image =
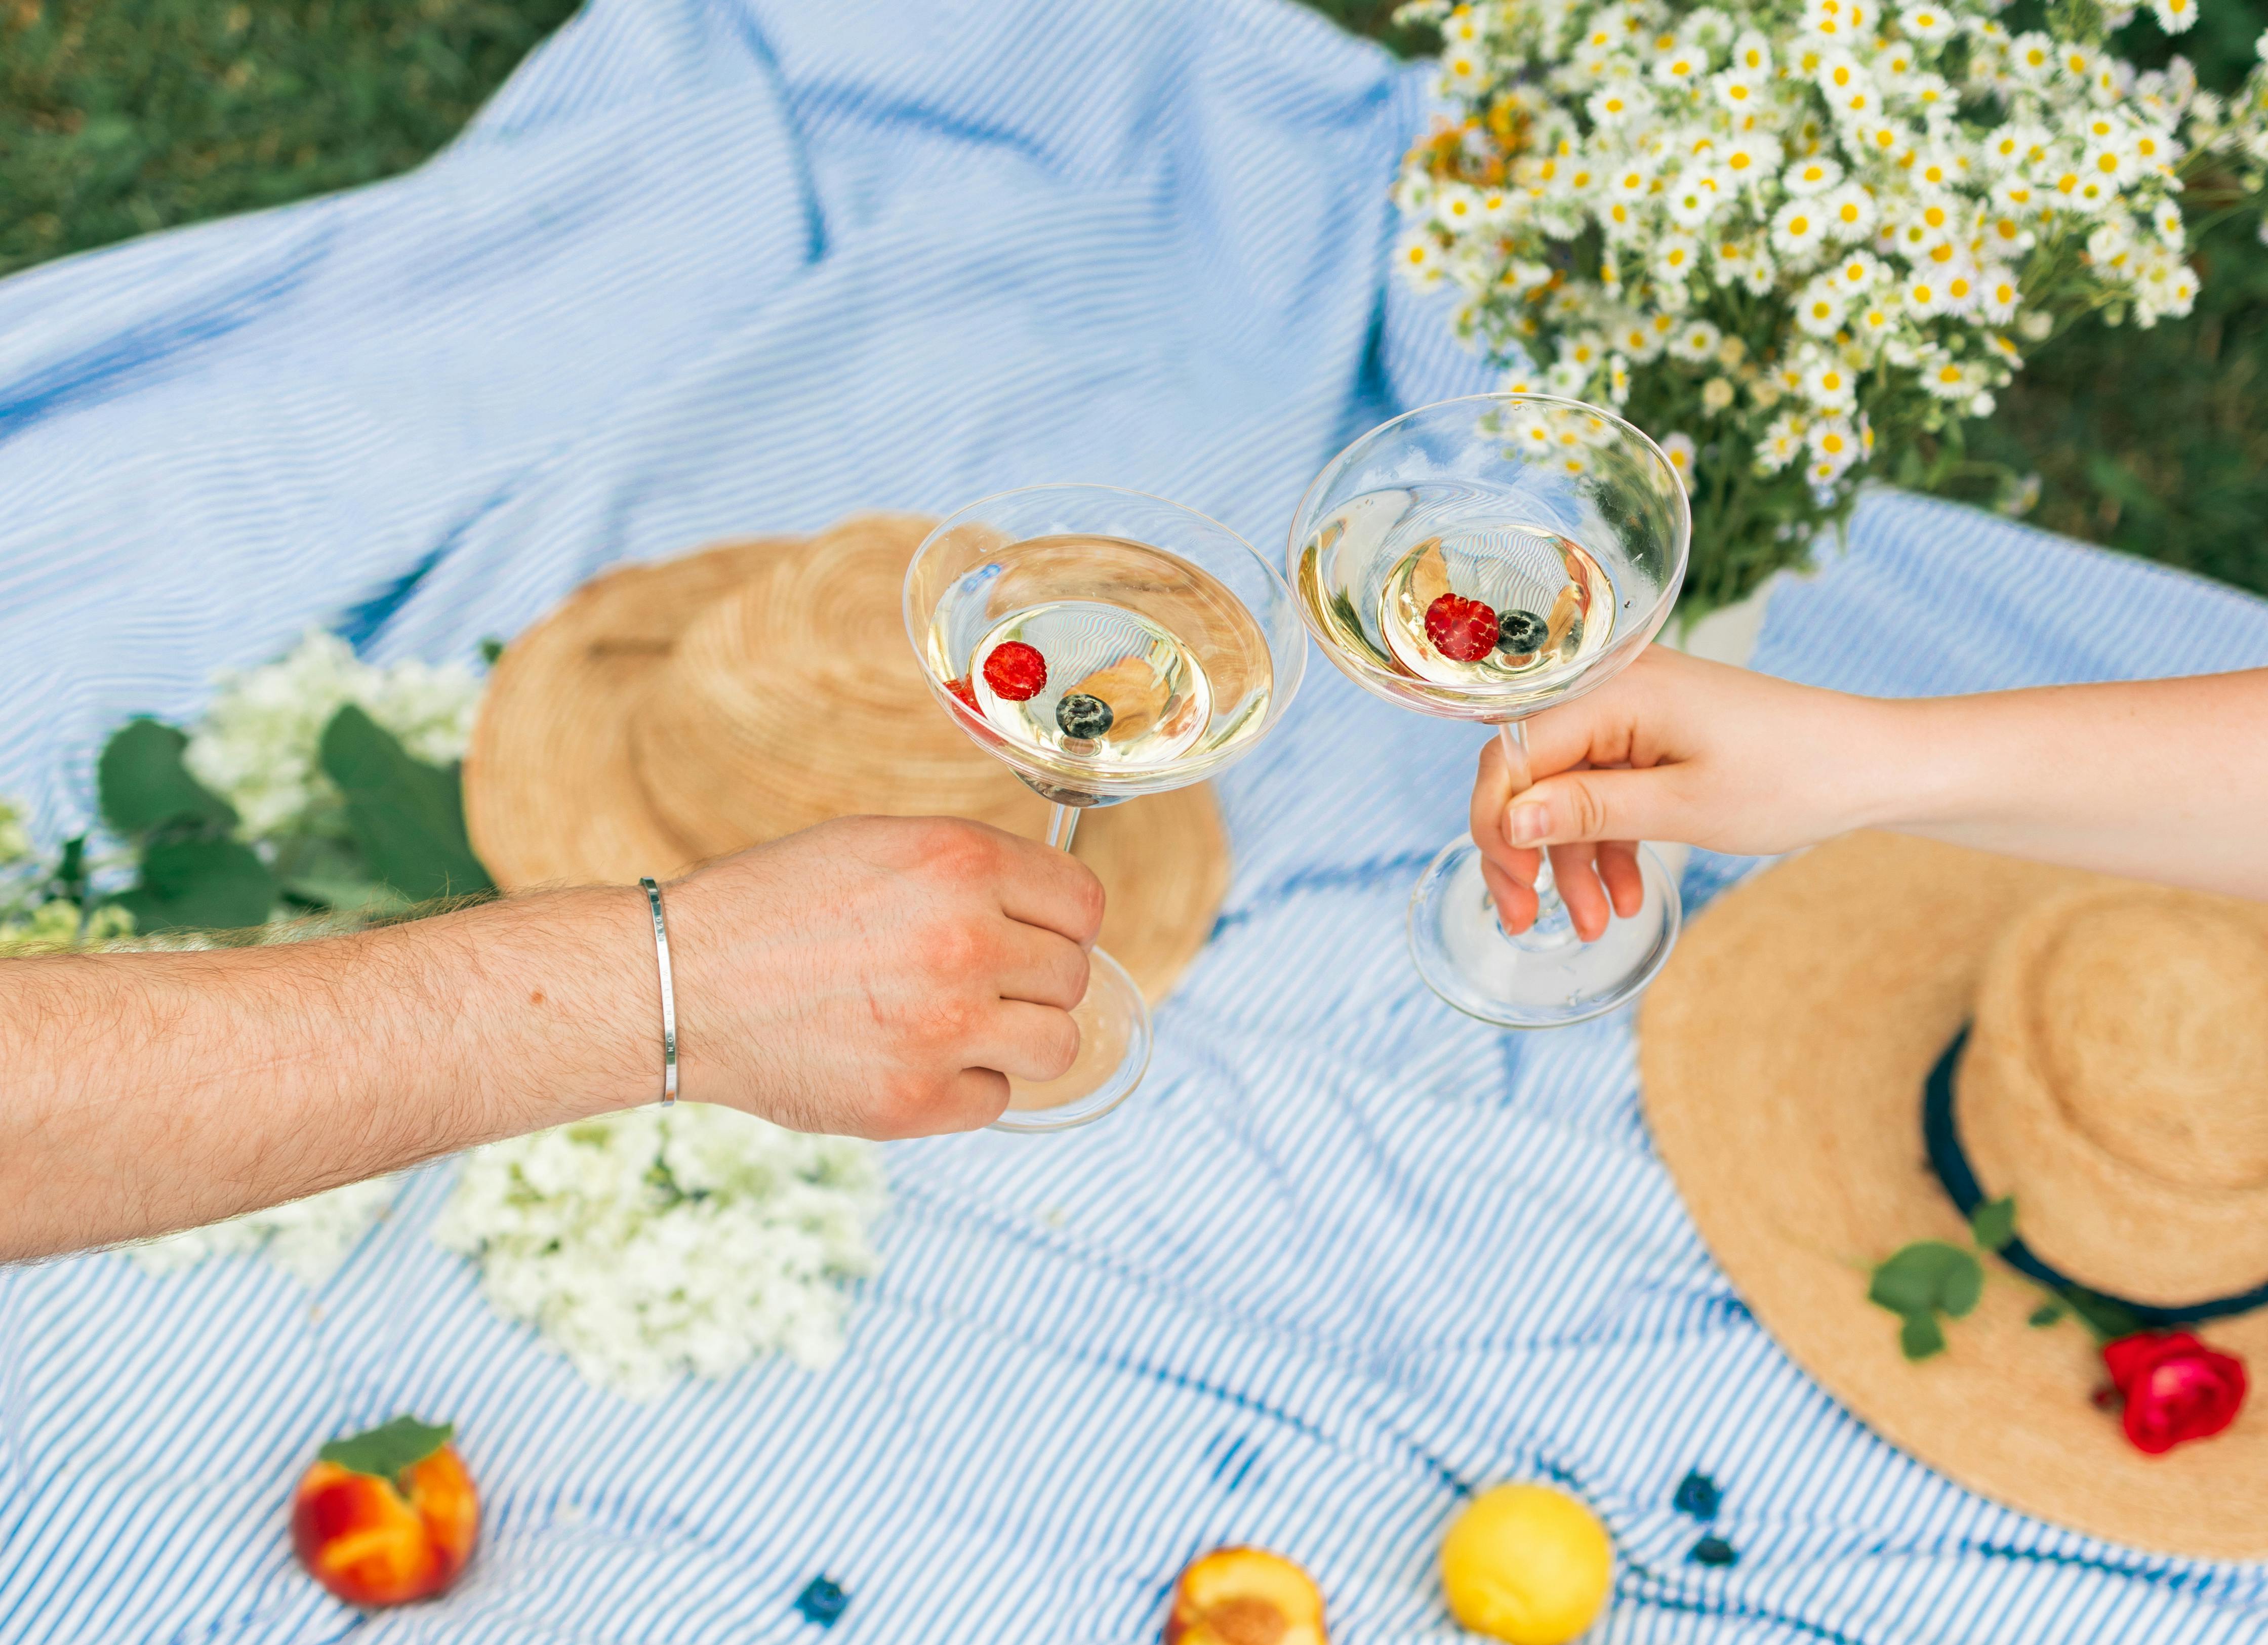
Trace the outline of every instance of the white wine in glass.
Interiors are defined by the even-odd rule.
[[[1049,842],[1068,850],[1083,811],[1201,782],[1251,750],[1288,704],[1304,667],[1305,637],[1283,578],[1241,538],[1201,514],[1143,494],[1102,487],[1060,484],[1004,493],[959,510],[929,535],[909,566],[903,604],[908,630],[933,691],[957,724],[1052,804]],[[1049,1132],[1089,1122],[1115,1108],[1139,1084],[1152,1040],[1147,1002],[1123,966],[1096,950],[1087,994],[1073,1014],[1082,1033],[1079,1058],[1069,1073],[1042,1084],[1011,1079],[1010,1109],[997,1128]]]
[[[1304,620],[1335,665],[1369,691],[1423,712],[1496,725],[1516,791],[1529,782],[1524,719],[1602,684],[1650,643],[1674,606],[1690,540],[1688,501],[1673,466],[1647,437],[1609,411],[1543,395],[1485,395],[1423,408],[1369,431],[1332,461],[1309,488],[1291,532],[1289,568]],[[1460,1010],[1505,1027],[1545,1027],[1584,1020],[1624,1004],[1648,982],[1671,951],[1681,914],[1675,885],[1649,848],[1638,852],[1646,899],[1636,915],[1615,918],[1598,942],[1581,943],[1543,863],[1537,884],[1539,915],[1526,933],[1505,933],[1482,878],[1479,850],[1467,839],[1447,847],[1419,881],[1410,908],[1412,955],[1430,987]]]

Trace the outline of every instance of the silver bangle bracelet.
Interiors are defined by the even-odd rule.
[[[644,878],[639,882],[646,895],[650,908],[656,946],[661,999],[663,1037],[664,1078],[661,1106],[672,1105],[677,1101],[679,1084],[675,1011],[669,946],[659,887],[652,878]]]

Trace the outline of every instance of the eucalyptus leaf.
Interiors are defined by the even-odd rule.
[[[344,796],[348,824],[371,876],[412,902],[493,891],[493,883],[472,849],[464,826],[459,774],[418,761],[359,707],[350,703],[339,710],[323,733],[320,752],[321,767]]]
[[[2016,1229],[2016,1207],[2014,1196],[2007,1196],[1980,1205],[1971,1219],[1972,1237],[1979,1249],[1994,1252],[2005,1250],[2014,1240]]]
[[[396,913],[413,905],[390,886],[364,879],[303,875],[283,881],[282,891],[297,900],[342,914],[372,915]]]
[[[1921,1361],[1943,1351],[1947,1344],[1942,1330],[1933,1313],[1916,1313],[1904,1317],[1900,1333],[1901,1351],[1908,1361]]]
[[[143,855],[140,883],[112,900],[133,916],[137,933],[185,929],[222,930],[256,926],[265,922],[275,901],[276,888],[272,874],[256,853],[238,841],[217,837],[163,840],[150,846]]]
[[[147,717],[137,717],[113,735],[99,757],[97,773],[99,802],[104,819],[121,834],[139,835],[171,824],[189,824],[226,830],[236,823],[236,814],[225,800],[205,789],[188,770],[181,757],[189,739],[180,730]]]
[[[1922,1241],[1904,1246],[1874,1270],[1868,1293],[1869,1300],[1903,1317],[1926,1314],[1940,1309],[1959,1315],[1973,1308],[1982,1286],[1982,1269],[1972,1252],[1940,1241]]]
[[[407,1414],[361,1434],[328,1442],[319,1450],[319,1458],[359,1472],[392,1480],[435,1453],[453,1436],[453,1424],[429,1425]]]

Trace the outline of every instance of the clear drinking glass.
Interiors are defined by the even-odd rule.
[[[1524,719],[1602,685],[1649,644],[1671,612],[1684,572],[1690,530],[1688,500],[1674,466],[1648,437],[1608,411],[1580,402],[1543,396],[1493,394],[1447,401],[1406,414],[1364,434],[1324,468],[1302,501],[1290,533],[1289,568],[1303,619],[1333,663],[1366,690],[1421,712],[1496,725],[1516,791],[1529,785]],[[1446,1002],[1482,1020],[1514,1028],[1553,1027],[1603,1014],[1636,995],[1668,958],[1680,920],[1675,884],[1649,848],[1638,850],[1646,900],[1636,916],[1613,919],[1601,940],[1581,943],[1543,863],[1537,921],[1521,936],[1505,933],[1482,878],[1478,849],[1466,838],[1443,849],[1419,880],[1409,909],[1409,940],[1421,975]]]
[[[1204,781],[1251,750],[1292,699],[1305,664],[1306,643],[1290,591],[1271,565],[1235,533],[1197,512],[1145,494],[1099,486],[1052,484],[998,494],[945,518],[916,551],[903,588],[906,626],[934,695],[959,726],[1053,805],[1048,842],[1068,850],[1083,811]],[[1024,1132],[1058,1130],[1094,1121],[1124,1100],[1143,1076],[1152,1041],[1148,1006],[1130,975],[1098,949],[1086,995],[1075,1012],[1083,1047],[1071,1072],[1042,1085],[1012,1079],[1010,1109],[995,1128]]]

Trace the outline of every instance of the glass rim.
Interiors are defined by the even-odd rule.
[[[1683,479],[1659,444],[1641,429],[1610,408],[1564,396],[1498,390],[1431,402],[1405,411],[1357,435],[1324,464],[1302,495],[1293,512],[1285,552],[1285,571],[1295,577],[1312,504],[1358,448],[1415,419],[1458,407],[1537,405],[1577,410],[1602,417],[1634,437],[1672,480],[1675,499],[1673,564],[1658,596],[1637,626],[1637,633],[1649,642],[1666,621],[1683,587],[1691,538],[1690,499]],[[1341,671],[1395,683],[1397,701],[1411,679],[1333,643],[1300,600],[1295,600],[1303,627]],[[1426,694],[1485,705],[1504,694],[1499,686],[1424,680]],[[1521,713],[1506,713],[1507,721],[1540,711],[1550,702],[1540,702]],[[1632,636],[1610,643],[1602,657],[1625,648]],[[1594,662],[1580,674],[1604,679]]]
[[[1298,598],[1275,563],[1244,535],[1203,511],[1175,500],[1134,488],[1072,480],[1011,487],[987,494],[942,515],[917,545],[909,561],[901,591],[902,621],[932,695],[965,733],[984,722],[954,694],[931,665],[926,637],[932,612],[917,612],[913,603],[916,576],[924,557],[947,531],[983,509],[1013,499],[1054,493],[1082,493],[1154,504],[1211,529],[1241,548],[1266,580],[1274,599],[1296,613]],[[1306,624],[1301,621],[1294,626],[1300,643],[1281,657],[1271,639],[1268,648],[1273,677],[1267,711],[1252,742],[1278,723],[1303,680],[1307,650]],[[1203,781],[1250,751],[1249,743],[1236,750],[1175,762],[1143,775],[1115,798],[1127,798]],[[1269,634],[1268,613],[1239,595],[1238,599],[1258,618],[1264,639]],[[1020,774],[1026,767],[1005,748],[987,749]],[[1164,544],[1144,545],[1188,560]],[[1148,780],[1168,773],[1174,780],[1162,785]]]

